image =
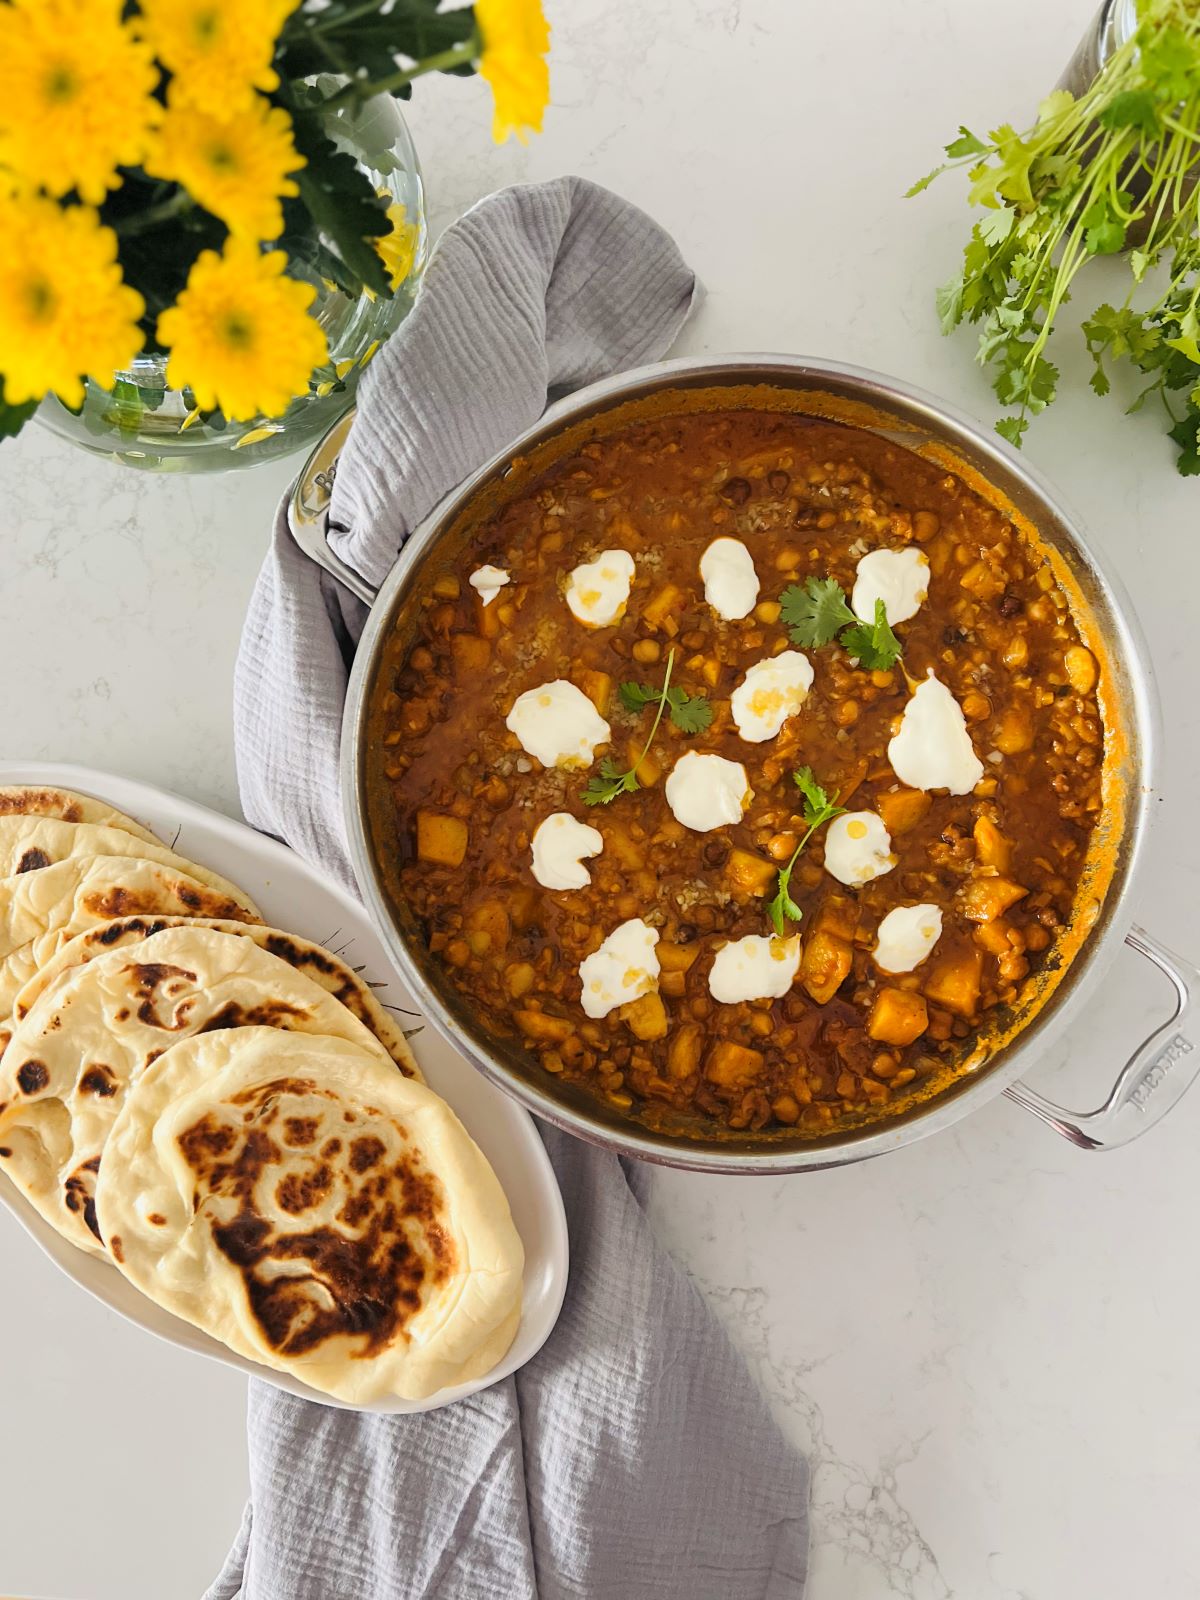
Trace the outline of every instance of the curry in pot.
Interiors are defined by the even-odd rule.
[[[637,420],[552,465],[476,530],[455,569],[433,570],[417,616],[388,643],[370,749],[393,882],[447,980],[490,1034],[527,1050],[537,1071],[581,1085],[618,1110],[661,1128],[819,1133],[884,1113],[965,1061],[986,1029],[999,1027],[1061,951],[1102,804],[1105,732],[1098,669],[1045,552],[954,472],[866,430],[785,412],[732,409]]]

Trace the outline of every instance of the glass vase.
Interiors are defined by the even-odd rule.
[[[353,156],[384,198],[405,208],[405,226],[413,230],[411,266],[390,299],[367,292],[354,298],[302,262],[293,260],[288,272],[313,284],[318,294],[311,311],[325,332],[329,349],[328,365],[315,371],[307,393],[295,399],[282,416],[237,422],[198,411],[190,394],[166,383],[166,354],[146,351],[106,389],[88,380],[83,406],[76,414],[50,395],[39,408],[36,418],[53,432],[92,453],[147,470],[185,472],[229,470],[272,459],[314,444],[352,404],[360,375],[378,349],[412,309],[428,251],[423,182],[416,152],[397,101],[383,94],[356,111],[343,110],[330,115],[325,130],[336,145]]]

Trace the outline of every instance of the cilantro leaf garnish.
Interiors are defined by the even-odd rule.
[[[874,622],[862,623],[851,609],[841,586],[832,578],[821,579],[809,576],[803,586],[791,585],[780,596],[780,616],[794,642],[808,648],[820,648],[836,640],[865,670],[888,670],[901,655],[901,645],[887,622],[886,609],[882,600],[876,600]]]
[[[902,654],[900,643],[888,623],[885,605],[883,599],[876,599],[874,620],[870,624],[858,622],[841,633],[839,643],[866,670],[889,670]]]
[[[668,653],[663,685],[658,689],[632,682],[621,684],[619,693],[623,702],[632,711],[657,702],[657,711],[648,737],[632,767],[622,771],[611,755],[602,758],[599,775],[591,778],[581,794],[584,804],[611,804],[619,795],[636,791],[639,786],[637,772],[649,751],[665,712],[670,710],[673,721],[685,731],[692,732],[708,726],[712,719],[712,708],[703,697],[690,697],[682,689],[672,689],[670,682],[675,656],[674,647]],[[685,726],[689,721],[696,726]]]
[[[831,643],[841,629],[857,620],[848,605],[842,587],[832,578],[821,579],[809,576],[802,585],[789,585],[780,596],[780,616],[794,642],[806,648],[819,648]]]
[[[639,786],[634,768],[623,772],[612,756],[605,756],[600,763],[600,775],[592,777],[580,795],[587,805],[609,804],[622,793],[635,791]]]
[[[844,808],[837,805],[837,795],[831,801],[826,791],[815,779],[811,767],[805,766],[793,772],[793,779],[804,796],[802,815],[806,824],[806,830],[785,866],[779,869],[776,895],[767,907],[767,913],[778,936],[784,937],[786,920],[797,922],[802,919],[802,911],[789,894],[790,878],[796,862],[816,830],[844,812]]]
[[[626,681],[619,686],[619,694],[624,705],[631,711],[639,711],[650,705],[657,705],[664,701],[672,723],[685,733],[699,733],[712,723],[713,713],[711,705],[703,695],[690,695],[679,686],[658,687]]]

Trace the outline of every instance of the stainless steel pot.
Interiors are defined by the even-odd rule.
[[[945,404],[901,382],[861,369],[797,357],[745,355],[668,361],[607,379],[550,408],[534,426],[466,480],[414,531],[378,594],[329,550],[326,521],[333,472],[349,419],[313,455],[292,499],[292,528],[300,545],[371,607],[349,684],[342,740],[343,794],[350,851],[362,896],[404,977],[432,1022],[479,1070],[537,1114],[581,1137],[638,1157],[697,1171],[779,1173],[837,1165],[876,1156],[947,1127],[1002,1091],[1084,1149],[1113,1148],[1145,1131],[1179,1100],[1200,1068],[1193,1013],[1200,973],[1130,921],[1136,873],[1145,843],[1158,747],[1157,699],[1147,650],[1124,593],[1048,486],[1024,460]],[[1063,558],[1109,651],[1108,675],[1129,754],[1123,781],[1128,802],[1113,877],[1092,931],[1054,993],[1014,1039],[973,1072],[914,1110],[855,1130],[817,1138],[794,1135],[711,1141],[663,1136],[625,1119],[582,1091],[551,1079],[517,1049],[490,1040],[431,961],[387,889],[372,846],[365,779],[367,715],[386,640],[435,553],[443,558],[467,507],[497,493],[516,456],[527,456],[565,430],[647,396],[747,384],[817,393],[839,404],[870,408],[865,425],[905,446],[946,448],[995,487]],[[1075,1113],[1056,1105],[1020,1081],[1084,1010],[1123,942],[1156,964],[1173,981],[1176,1010],[1125,1062],[1107,1099],[1095,1112]]]

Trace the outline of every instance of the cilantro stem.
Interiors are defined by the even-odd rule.
[[[668,653],[666,670],[659,698],[658,708],[648,738],[631,770],[635,779],[642,763],[648,754],[661,722],[668,703],[668,693],[676,650],[672,647]]]

